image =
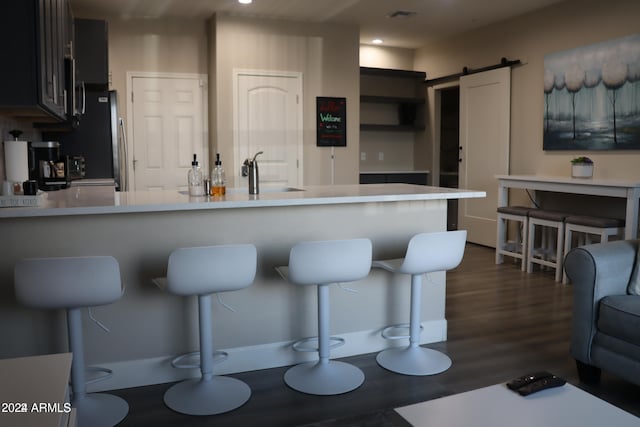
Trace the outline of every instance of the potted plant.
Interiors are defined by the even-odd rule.
[[[572,168],[572,177],[577,178],[591,178],[593,175],[593,168],[594,162],[588,157],[584,156],[580,156],[575,158],[571,160]]]

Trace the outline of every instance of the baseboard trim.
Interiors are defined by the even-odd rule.
[[[88,392],[104,391],[174,382],[189,378],[199,377],[200,373],[198,369],[174,369],[170,362],[176,355],[149,358],[101,364],[101,366],[112,370],[114,375],[106,380],[88,386]],[[224,362],[213,366],[216,374],[228,374],[287,366],[317,359],[317,354],[296,352],[291,349],[291,341],[226,349],[222,349],[230,355]],[[353,332],[337,335],[346,341],[345,345],[332,350],[331,358],[339,358],[377,352],[389,347],[407,345],[406,340],[385,340],[380,335],[380,329]],[[443,319],[423,322],[420,344],[446,341],[447,321]]]

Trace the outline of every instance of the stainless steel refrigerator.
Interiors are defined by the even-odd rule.
[[[127,187],[126,164],[126,136],[124,130],[124,121],[118,116],[117,99],[117,91],[90,90],[88,87],[85,94],[84,113],[81,117],[77,128],[69,132],[42,132],[43,140],[60,142],[60,155],[81,156],[85,158],[85,179],[105,179],[112,178],[115,182],[117,191],[126,191]]]

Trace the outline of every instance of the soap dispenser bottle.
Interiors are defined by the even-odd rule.
[[[190,196],[204,196],[204,189],[203,174],[196,158],[196,154],[193,155],[192,167],[188,173],[188,187]]]
[[[220,158],[220,154],[217,152],[216,157],[215,166],[211,173],[211,196],[224,196],[226,193],[226,179],[224,170]]]

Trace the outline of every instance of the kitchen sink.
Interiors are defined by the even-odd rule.
[[[260,188],[260,193],[281,193],[292,192],[305,191],[299,188],[293,187],[277,187],[265,186]],[[226,191],[229,194],[235,194],[244,193],[248,194],[248,187],[240,187],[238,188],[227,188]]]
[[[280,193],[297,192],[304,191],[304,189],[293,187],[274,187],[266,186],[260,189],[260,193]],[[248,194],[248,187],[239,187],[237,188],[227,188],[226,191],[227,194]],[[180,190],[178,193],[188,195],[188,192],[184,190]]]

